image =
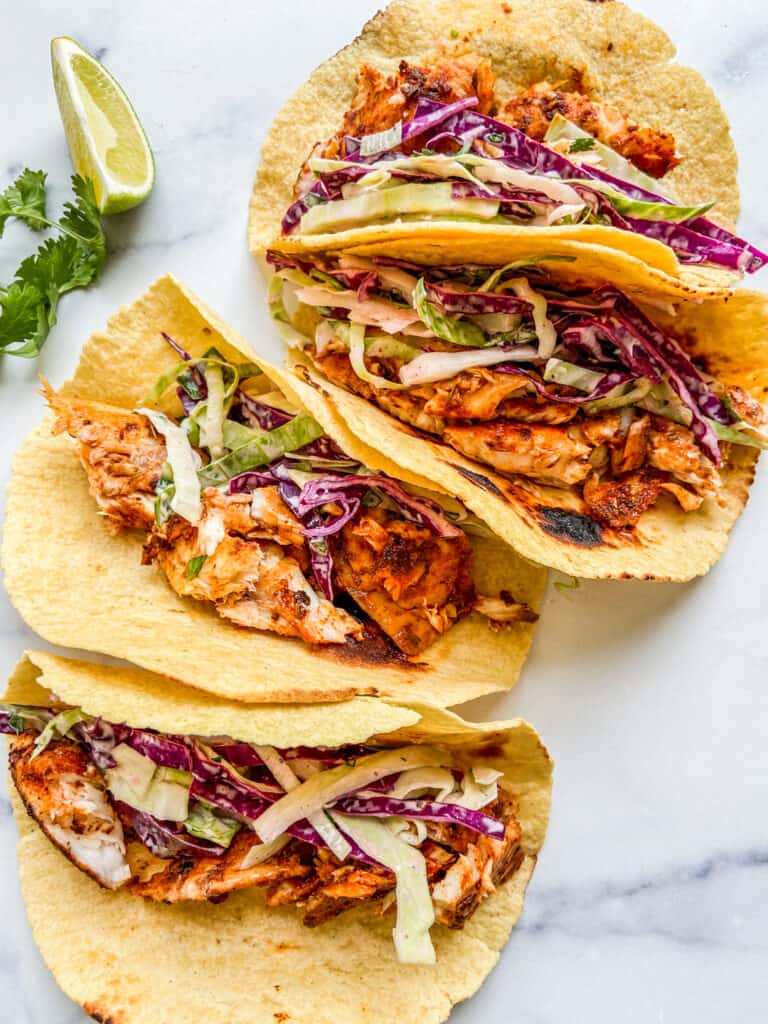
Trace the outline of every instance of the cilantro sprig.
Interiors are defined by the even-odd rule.
[[[30,358],[38,355],[57,319],[58,304],[62,295],[74,289],[85,287],[96,281],[102,272],[106,257],[106,241],[91,182],[77,175],[72,177],[74,201],[66,202],[58,222],[47,217],[45,172],[27,169],[0,195],[0,238],[8,220],[13,217],[23,221],[31,230],[54,229],[58,235],[46,239],[34,254],[24,259],[8,286],[0,285],[0,352]]]

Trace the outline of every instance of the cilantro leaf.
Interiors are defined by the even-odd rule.
[[[106,241],[96,201],[93,185],[91,181],[76,175],[72,177],[72,188],[76,198],[76,203],[68,202],[64,205],[64,211],[59,222],[60,229],[76,236],[89,246],[89,256],[95,268],[95,276],[97,277],[103,266],[106,256]]]
[[[24,220],[30,228],[37,230],[47,225],[45,205],[45,184],[46,174],[42,171],[32,171],[27,167],[17,179],[0,194],[0,237],[2,237],[5,224],[10,217],[16,217]]]
[[[49,328],[45,311],[45,300],[38,288],[33,285],[14,281],[7,290],[0,292],[0,347],[5,349],[12,344],[19,346],[9,350],[11,354],[30,357],[38,353]]]
[[[98,279],[106,261],[106,241],[91,182],[78,176],[71,178],[75,201],[66,203],[60,222],[52,222],[45,216],[45,173],[26,170],[0,197],[0,236],[7,217],[19,216],[31,227],[47,225],[59,231],[58,237],[49,238],[41,244],[36,254],[28,257],[21,263],[10,286],[0,289],[0,351],[30,358],[39,354],[50,330],[57,321],[57,308],[61,296],[76,288],[86,287]]]
[[[569,148],[569,152],[576,153],[593,149],[597,143],[594,137],[584,137],[582,138],[578,138],[572,141]]]

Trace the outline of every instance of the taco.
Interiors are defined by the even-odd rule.
[[[249,353],[246,344],[172,278],[163,278],[87,343],[74,378],[58,394],[45,387],[54,414],[28,440],[16,459],[5,526],[3,555],[8,593],[29,624],[51,642],[111,654],[231,698],[255,701],[336,700],[360,693],[399,693],[448,705],[513,684],[528,649],[545,572],[524,563],[457,502],[443,502],[413,486],[423,479],[412,473],[398,479],[395,465],[377,456],[347,433],[320,395]]]
[[[317,69],[277,115],[265,145],[250,208],[250,244],[255,252],[271,245],[290,252],[337,249],[406,237],[449,243],[466,232],[507,245],[507,255],[582,255],[585,248],[623,273],[625,279],[674,294],[713,292],[766,264],[768,256],[728,230],[738,212],[737,163],[727,121],[712,91],[696,71],[672,63],[673,45],[657,26],[618,3],[596,4],[578,0],[523,0],[512,5],[495,0],[461,3],[396,0],[367,24],[359,38]]]
[[[534,730],[522,720],[475,725],[434,707],[362,697],[340,705],[254,706],[222,702],[146,672],[101,666],[34,653],[17,668],[0,709],[0,731],[9,733],[10,770],[19,799],[14,801],[20,831],[19,864],[28,917],[41,952],[65,992],[98,1020],[126,1023],[195,1019],[202,1005],[211,1024],[264,1020],[359,1021],[443,1021],[454,1003],[474,993],[493,966],[520,912],[548,820],[552,765]]]
[[[521,261],[491,268],[477,264],[478,240],[468,238],[442,251],[442,266],[418,264],[421,249],[412,239],[400,249],[412,259],[346,254],[268,254],[275,272],[271,287],[273,315],[305,351],[297,357],[300,371],[320,370],[324,380],[313,380],[357,435],[408,470],[420,470],[435,486],[455,496],[525,557],[581,577],[632,576],[681,581],[706,572],[725,548],[728,532],[745,504],[758,453],[768,446],[764,400],[768,378],[768,308],[764,295],[740,291],[728,299],[640,306],[619,282],[585,274],[582,263]]]

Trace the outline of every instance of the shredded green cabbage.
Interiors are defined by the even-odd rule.
[[[212,842],[221,847],[228,848],[236,834],[241,828],[240,822],[222,815],[215,814],[205,802],[196,802],[183,824],[186,831],[191,835]]]
[[[204,466],[196,473],[203,487],[221,485],[233,477],[250,469],[269,464],[287,453],[301,448],[322,436],[324,432],[322,428],[312,417],[305,413],[300,413],[281,426],[269,431],[252,428],[228,419],[223,423],[223,443],[225,448],[230,449],[228,453]]]
[[[545,367],[543,375],[545,381],[552,382],[571,387],[587,392],[593,391],[604,377],[603,373],[590,370],[560,359],[550,358]]]
[[[74,708],[61,712],[51,719],[36,739],[31,757],[33,759],[43,752],[54,739],[65,737],[74,726],[83,721],[90,721],[91,717],[78,708]]]
[[[276,274],[269,280],[268,291],[268,304],[272,318],[279,322],[286,323],[290,322],[283,300],[283,279],[280,275]]]
[[[313,813],[309,814],[307,819],[319,834],[329,848],[340,861],[344,861],[351,852],[351,845],[333,823],[324,810],[321,809]],[[266,745],[256,745],[254,749],[277,781],[286,792],[292,791],[301,785],[301,781],[274,747]]]
[[[414,306],[424,324],[438,337],[451,343],[468,347],[480,348],[488,346],[491,342],[482,329],[476,324],[469,321],[459,320],[440,312],[436,305],[428,301],[424,278],[420,278],[414,291]]]
[[[344,765],[327,770],[309,779],[274,803],[255,822],[255,830],[263,841],[268,842],[275,838],[296,822],[346,794],[364,787],[377,779],[416,767],[431,766],[440,767],[450,763],[450,755],[430,745],[415,745],[407,747],[384,751],[359,758],[353,766]]]
[[[619,192],[606,183],[590,180],[588,183],[589,187],[603,194],[617,211],[624,216],[653,221],[667,221],[677,223],[683,222],[704,215],[715,205],[715,201],[705,203],[693,206],[687,206],[634,199]]]
[[[390,390],[401,390],[405,388],[403,384],[391,381],[379,375],[372,373],[367,367],[365,363],[366,337],[366,326],[361,324],[350,324],[348,333],[349,355],[350,363],[356,375],[361,379],[371,384],[377,389]]]
[[[649,394],[652,388],[652,382],[644,378],[638,378],[630,388],[627,384],[620,384],[606,395],[601,398],[583,404],[583,409],[588,415],[600,411],[622,408],[631,405],[636,405]]]
[[[208,449],[212,458],[218,458],[223,452],[223,422],[226,415],[224,382],[221,366],[213,362],[208,362],[205,367],[204,373],[207,387],[207,398],[205,404],[205,412],[200,425],[200,446]]]
[[[351,198],[316,204],[305,213],[301,220],[301,233],[314,234],[338,231],[361,224],[382,221],[404,215],[432,215],[457,214],[487,220],[493,219],[499,213],[499,201],[490,199],[454,199],[450,181],[424,184],[412,183],[379,190],[372,190]]]
[[[613,149],[599,141],[592,135],[558,113],[551,119],[544,141],[549,143],[561,140],[593,139],[594,144],[590,150],[598,155],[603,168],[615,176],[636,184],[647,190],[659,194],[662,187],[658,181],[641,171]]]
[[[429,932],[435,918],[427,876],[425,859],[421,852],[395,835],[381,822],[371,818],[355,817],[339,812],[330,813],[344,831],[370,856],[394,872],[396,881],[397,916],[393,937],[399,963],[426,965],[435,963],[436,958]]]
[[[525,277],[510,279],[504,283],[504,287],[513,290],[516,296],[531,305],[536,334],[539,340],[538,357],[544,359],[549,358],[556,347],[557,335],[553,325],[547,315],[547,303],[545,297],[533,289]]]
[[[173,423],[167,416],[157,411],[144,408],[137,411],[149,419],[156,431],[164,437],[167,450],[167,460],[173,474],[174,493],[169,502],[171,509],[192,524],[199,523],[202,509],[197,470],[198,457],[191,446],[189,439],[185,430]]]

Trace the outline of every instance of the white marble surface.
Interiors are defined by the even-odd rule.
[[[524,918],[483,991],[453,1014],[456,1024],[761,1024],[768,1020],[768,814],[767,569],[765,537],[768,479],[762,472],[724,560],[706,579],[686,587],[633,583],[586,583],[576,592],[549,591],[535,647],[521,683],[510,697],[480,701],[476,715],[522,714],[535,723],[558,762],[551,833],[531,888]],[[57,384],[72,369],[81,343],[121,303],[135,297],[158,273],[173,270],[265,351],[277,356],[264,313],[258,276],[245,248],[246,203],[260,143],[275,109],[314,66],[345,43],[377,5],[371,1],[188,0],[183,5],[141,0],[122,6],[102,0],[28,0],[5,14],[0,72],[0,184],[25,165],[47,169],[57,206],[70,171],[48,72],[48,40],[69,33],[100,54],[128,89],[155,146],[158,183],[149,203],[109,225],[114,252],[99,287],[66,297],[59,324],[38,364],[0,360],[1,483],[7,479],[12,452],[41,415],[35,375],[42,370]],[[682,59],[699,67],[718,92],[731,120],[741,159],[742,231],[768,247],[765,116],[768,93],[768,9],[759,0],[702,0],[684,5],[638,0],[635,5],[666,27],[678,44]],[[10,806],[0,801],[0,1022],[11,1024],[79,1024],[86,1017],[60,993],[34,948],[19,896]],[[0,595],[0,676],[6,676],[25,646],[40,645]],[[0,281],[8,278],[29,237],[11,227],[0,245]]]

